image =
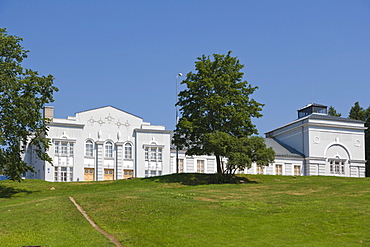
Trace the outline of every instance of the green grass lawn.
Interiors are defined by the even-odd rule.
[[[27,180],[21,183],[6,181],[0,181],[0,246],[19,246],[30,245],[53,246],[114,246],[109,240],[92,228],[67,197],[72,196],[101,228],[118,238],[124,246],[370,246],[370,178],[303,177],[248,175],[239,179],[246,182],[239,184],[205,184],[206,181],[214,181],[214,175],[178,174],[147,179],[138,179],[101,182],[53,183],[37,180]]]

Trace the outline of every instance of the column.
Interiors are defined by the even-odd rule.
[[[103,146],[104,142],[102,141],[98,141],[94,144],[96,144],[96,165],[95,170],[96,174],[95,175],[96,181],[103,181],[104,179],[104,172],[103,163],[104,159],[103,154]]]
[[[124,153],[123,144],[125,144],[121,142],[117,142],[116,145],[116,172],[115,179],[123,179],[123,157]]]

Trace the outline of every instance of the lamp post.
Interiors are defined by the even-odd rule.
[[[178,73],[176,77],[176,125],[178,124],[179,120],[178,105],[177,106],[178,98],[178,77],[183,75],[181,74],[183,73]],[[177,144],[176,146],[176,173],[180,172],[179,171],[179,161],[178,154],[179,152]]]

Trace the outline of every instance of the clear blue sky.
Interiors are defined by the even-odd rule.
[[[363,107],[369,107],[370,99],[370,0],[317,0],[225,1],[173,1],[119,1],[65,0],[61,1],[39,0],[0,0],[0,27],[6,27],[9,33],[24,38],[23,46],[31,51],[23,66],[39,71],[43,75],[52,74],[56,79],[55,83],[60,90],[55,96],[55,115],[62,118],[80,111],[103,106],[111,105],[136,115],[153,124],[165,125],[167,129],[175,129],[175,90],[176,76],[180,71],[184,74],[194,70],[194,63],[199,55],[224,54],[231,49],[244,66],[244,80],[259,88],[253,96],[257,101],[265,104],[262,118],[254,121],[261,134],[285,124],[297,118],[296,110],[312,102],[333,106],[346,117],[351,107],[358,100]]]

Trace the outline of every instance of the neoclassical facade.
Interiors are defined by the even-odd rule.
[[[48,152],[49,156],[53,158],[53,165],[37,159],[32,146],[27,146],[27,151],[24,155],[24,160],[35,168],[35,173],[27,173],[25,177],[59,182],[76,181],[95,181],[125,179],[133,177],[144,177],[164,175],[177,172],[196,173],[216,173],[216,161],[214,156],[186,156],[184,149],[178,152],[179,163],[177,169],[176,160],[176,149],[171,146],[171,131],[165,130],[164,126],[152,125],[139,117],[111,106],[108,106],[76,113],[75,116],[64,119],[54,118],[54,107],[44,107],[44,116],[50,119],[48,136],[52,144]],[[327,115],[327,106],[315,104],[309,104],[298,111],[298,119],[265,134],[265,144],[276,152],[275,161],[267,167],[261,167],[253,164],[251,168],[237,172],[249,174],[288,175],[297,176],[316,175],[358,177],[365,177],[364,123],[360,121]]]
[[[316,104],[309,104],[298,111],[298,119],[274,130],[266,133],[266,140],[273,140],[285,146],[293,152],[301,156],[302,165],[301,170],[301,175],[321,175],[332,176],[361,177],[365,177],[365,149],[364,122],[351,119],[327,115],[327,106]],[[282,156],[277,153],[272,174],[281,173],[284,175],[292,175],[293,167],[291,162],[280,161]]]
[[[170,173],[170,131],[165,130],[164,126],[152,125],[141,118],[111,106],[99,108],[76,113],[75,117],[68,117],[64,119],[54,118],[54,107],[45,107],[44,112],[45,117],[51,119],[48,135],[52,144],[48,152],[53,161],[53,165],[36,159],[33,147],[29,146],[24,156],[24,160],[35,167],[36,172],[26,174],[26,178],[35,178],[50,181],[92,181],[113,180],[134,177],[156,176]]]

